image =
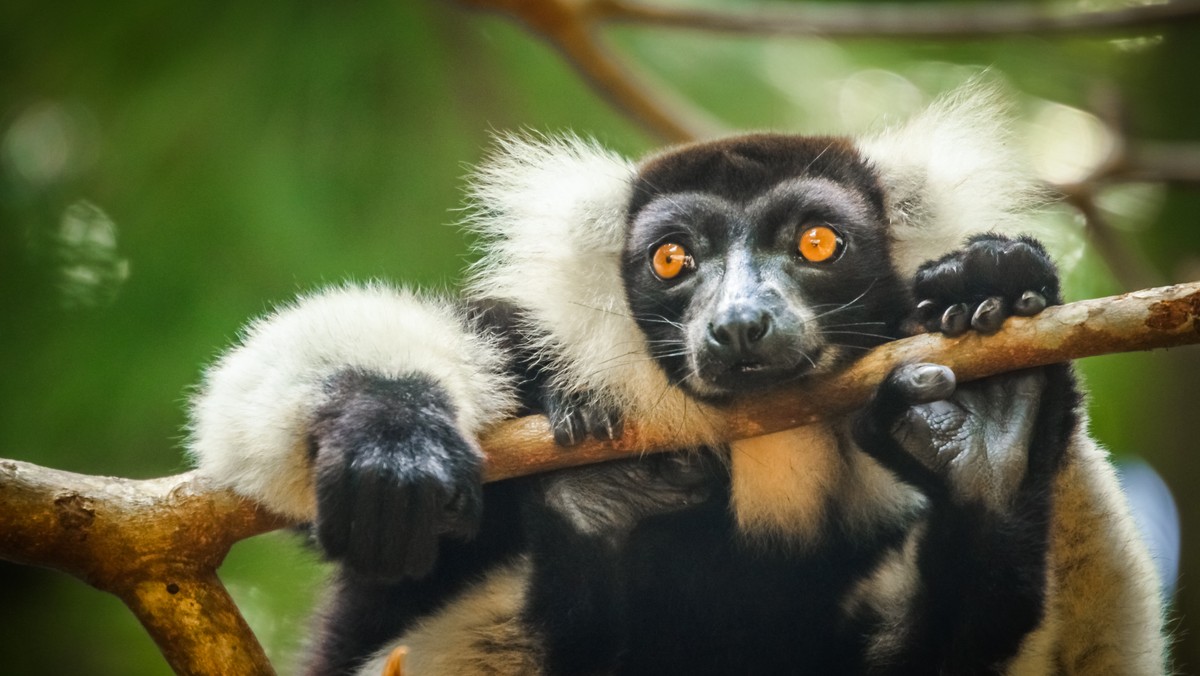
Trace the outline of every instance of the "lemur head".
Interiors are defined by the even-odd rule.
[[[506,136],[471,180],[471,219],[483,255],[470,276],[469,293],[506,301],[522,309],[523,322],[558,388],[606,398],[613,406],[646,419],[698,428],[709,424],[696,397],[714,401],[740,390],[778,384],[835,368],[892,333],[909,304],[899,279],[908,280],[922,262],[946,253],[974,231],[1024,232],[1028,210],[1041,200],[1038,187],[1024,167],[1000,91],[983,83],[969,83],[908,120],[869,135],[845,138],[752,135],[686,146],[634,163],[591,142],[574,137]]]
[[[673,381],[701,398],[717,398],[748,389],[778,384],[834,368],[868,348],[893,337],[909,303],[893,263],[885,202],[880,180],[848,139],[757,134],[681,147],[643,162],[634,179],[621,267],[629,308],[647,338],[652,354]]]

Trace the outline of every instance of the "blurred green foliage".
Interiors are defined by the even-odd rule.
[[[452,287],[470,249],[466,237],[454,227],[463,173],[487,148],[492,129],[577,130],[625,152],[642,153],[654,142],[587,87],[554,51],[501,18],[469,14],[436,2],[79,3],[8,0],[0,15],[0,455],[87,473],[150,477],[183,470],[184,400],[203,369],[248,319],[305,289],[346,279],[392,278],[423,286]],[[1133,138],[1197,139],[1200,116],[1200,31],[1177,27],[1137,40],[1017,38],[983,42],[909,43],[731,38],[623,27],[612,34],[615,44],[732,126],[824,131],[850,129],[908,112],[985,64],[1022,93],[1022,111],[1032,120],[1053,101],[1084,108],[1096,91],[1121,94]],[[167,666],[121,603],[56,573],[0,563],[0,674],[159,674]],[[1147,456],[1174,487],[1184,516],[1186,565],[1197,558],[1194,537],[1200,498],[1189,494],[1200,357],[1195,349],[1162,354],[1109,356],[1086,363],[1095,432],[1117,452]],[[277,533],[238,544],[221,573],[284,672],[299,649],[322,567],[290,534]],[[1121,243],[1164,281],[1200,278],[1200,195],[1152,186],[1130,197],[1115,195],[1111,215]],[[1079,260],[1068,280],[1073,298],[1117,291],[1104,265],[1084,249],[1079,225],[1061,211],[1050,223],[1062,236],[1064,257]],[[1178,613],[1181,667],[1200,665],[1191,617],[1200,616],[1186,585],[1195,568],[1185,571]]]

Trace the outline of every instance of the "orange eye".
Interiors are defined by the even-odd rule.
[[[844,244],[842,239],[835,230],[827,226],[817,226],[806,229],[800,236],[798,242],[798,251],[805,260],[816,263],[833,260],[840,252]]]
[[[694,269],[695,265],[692,258],[683,246],[673,243],[664,243],[655,250],[652,259],[652,267],[655,274],[660,278],[666,280],[675,278],[686,269]]]

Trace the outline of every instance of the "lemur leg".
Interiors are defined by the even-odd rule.
[[[904,636],[897,636],[887,660],[903,673],[1000,673],[1017,653],[1026,635],[1037,627],[1045,614],[1048,547],[1054,479],[1078,422],[1075,412],[1079,399],[1069,365],[1057,365],[1003,375],[959,386],[949,368],[932,363],[898,367],[886,380],[858,421],[855,438],[860,447],[925,494],[930,504],[925,520],[914,532],[916,578],[906,614]],[[996,331],[1009,314],[1032,314],[1059,300],[1054,268],[1038,243],[990,235],[973,238],[965,248],[918,270],[916,289],[926,324],[947,334]]]

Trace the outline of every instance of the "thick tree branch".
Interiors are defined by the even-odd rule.
[[[285,521],[228,492],[215,489],[194,473],[143,481],[75,474],[16,461],[0,460],[0,559],[58,569],[121,598],[138,617],[177,674],[272,674],[267,658],[215,573],[234,542],[287,525]]]
[[[61,570],[120,597],[141,620],[178,674],[271,674],[270,664],[214,573],[235,541],[284,526],[287,522],[230,493],[208,485],[195,473],[142,481],[81,475],[0,459],[0,559]],[[1033,318],[1013,318],[994,336],[969,335],[954,339],[925,334],[878,347],[837,377],[799,389],[779,390],[737,402],[726,411],[725,430],[730,440],[766,434],[845,414],[863,405],[882,379],[899,364],[926,360],[946,364],[964,381],[1016,369],[1101,354],[1200,343],[1200,281],[1054,307]],[[566,452],[555,444],[544,416],[533,416],[505,423],[481,440],[488,457],[487,480],[495,480],[642,453],[669,450],[687,444],[686,430],[655,430],[628,424],[624,438],[616,442],[587,442]]]

